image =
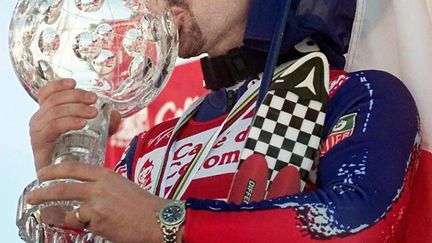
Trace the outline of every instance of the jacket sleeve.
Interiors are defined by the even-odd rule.
[[[115,168],[116,173],[120,174],[125,177],[131,180],[132,178],[132,169],[136,152],[138,144],[138,139],[139,135],[133,138],[128,146],[125,150],[120,160],[117,164]]]
[[[234,205],[222,201],[189,199],[187,203],[187,216],[183,240],[188,243],[197,242],[308,242],[324,240],[332,242],[386,242],[398,242],[405,217],[404,210],[409,198],[409,185],[415,170],[417,158],[416,153],[418,141],[418,117],[416,107],[412,97],[403,84],[396,78],[386,73],[375,70],[350,74],[348,80],[344,81],[330,100],[324,129],[322,154],[318,166],[317,190],[250,204]]]
[[[282,53],[289,51],[295,45],[308,37],[313,39],[327,56],[332,67],[339,69],[344,67],[345,60],[343,56],[347,51],[356,10],[356,0],[292,0],[288,21],[282,45]],[[264,51],[268,51],[283,1],[279,0],[253,0],[249,14],[248,22],[243,44],[251,48]]]

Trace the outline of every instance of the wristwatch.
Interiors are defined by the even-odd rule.
[[[185,203],[182,201],[173,201],[162,207],[158,215],[158,221],[160,225],[163,235],[164,243],[175,243],[177,236],[176,234],[183,223],[185,221],[186,215]]]

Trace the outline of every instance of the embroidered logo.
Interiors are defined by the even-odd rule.
[[[355,128],[355,123],[357,115],[357,113],[351,113],[340,118],[339,120],[333,128],[332,132],[331,133],[327,138],[323,145],[321,150],[320,155],[323,156],[332,148],[336,145],[352,135]]]
[[[171,136],[172,133],[174,129],[174,127],[172,127],[162,132],[156,137],[152,139],[150,139],[148,144],[151,145],[156,145],[161,142],[161,141],[165,139],[168,140]]]

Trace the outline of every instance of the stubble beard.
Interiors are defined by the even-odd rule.
[[[178,16],[176,18],[176,23],[178,27],[179,37],[179,57],[186,58],[197,56],[203,53],[203,48],[206,41],[202,31],[201,30],[196,19],[189,6],[187,0],[168,0],[169,6],[170,8],[175,7],[182,9],[183,12]]]

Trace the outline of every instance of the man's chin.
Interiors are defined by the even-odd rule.
[[[197,48],[194,48],[191,46],[190,45],[184,46],[180,42],[178,54],[178,57],[183,58],[191,58],[196,57],[202,54],[204,53],[199,49]]]
[[[190,58],[190,56],[188,56],[186,52],[181,50],[179,47],[178,57],[183,58]]]
[[[185,59],[192,58],[198,56],[200,55],[198,54],[199,55],[195,55],[188,53],[183,53],[179,52],[178,57]]]

